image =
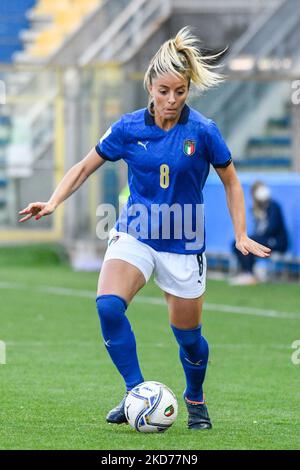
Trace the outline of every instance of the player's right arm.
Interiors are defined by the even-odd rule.
[[[83,159],[72,167],[70,169],[65,175],[55,190],[48,202],[37,202],[31,203],[25,208],[18,213],[25,216],[18,221],[20,222],[25,222],[35,215],[35,219],[37,220],[44,216],[49,215],[65,200],[81,186],[84,182],[94,171],[105,163],[105,159],[101,158],[94,147]]]

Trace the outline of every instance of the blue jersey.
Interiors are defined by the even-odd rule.
[[[118,231],[130,233],[142,242],[147,244],[157,251],[188,254],[202,253],[205,249],[204,208],[202,191],[209,172],[210,163],[216,168],[228,166],[232,162],[230,152],[215,123],[195,110],[185,105],[181,113],[178,123],[166,132],[155,124],[154,118],[146,108],[122,116],[120,120],[112,125],[96,145],[96,150],[101,157],[110,161],[124,160],[128,166],[128,181],[130,193],[127,203],[120,215],[115,227]]]

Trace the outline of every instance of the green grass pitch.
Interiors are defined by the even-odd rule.
[[[230,287],[224,282],[208,281],[206,300],[209,308],[204,308],[203,333],[209,341],[211,353],[205,386],[206,397],[214,427],[211,431],[197,432],[188,430],[186,426],[187,415],[182,398],[184,380],[176,344],[169,327],[166,306],[160,303],[154,304],[152,299],[162,299],[162,294],[151,281],[127,310],[136,335],[141,366],[146,380],[156,380],[166,384],[176,393],[179,403],[179,414],[176,423],[164,434],[149,435],[137,433],[127,425],[113,426],[105,423],[106,413],[119,402],[124,392],[122,381],[111,363],[100,337],[99,323],[95,307],[96,273],[75,273],[41,247],[8,251],[0,250],[0,339],[6,343],[6,364],[0,364],[0,449],[91,449],[108,450],[143,449],[147,450],[242,449],[300,449],[300,365],[294,365],[291,360],[293,341],[300,339],[299,285],[273,284],[245,287]],[[237,312],[223,312],[217,306],[236,306]],[[276,316],[276,311],[297,314]],[[275,310],[275,316],[267,317],[269,310]]]

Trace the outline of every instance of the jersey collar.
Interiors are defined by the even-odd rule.
[[[183,108],[180,116],[178,122],[180,124],[186,124],[188,121],[190,110],[189,106],[185,104]],[[150,126],[155,125],[154,115],[153,117],[149,112],[148,108],[146,108],[144,113],[145,125]]]

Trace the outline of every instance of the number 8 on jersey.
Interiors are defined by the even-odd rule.
[[[169,166],[166,164],[162,164],[160,167],[160,186],[165,189],[169,187]]]

